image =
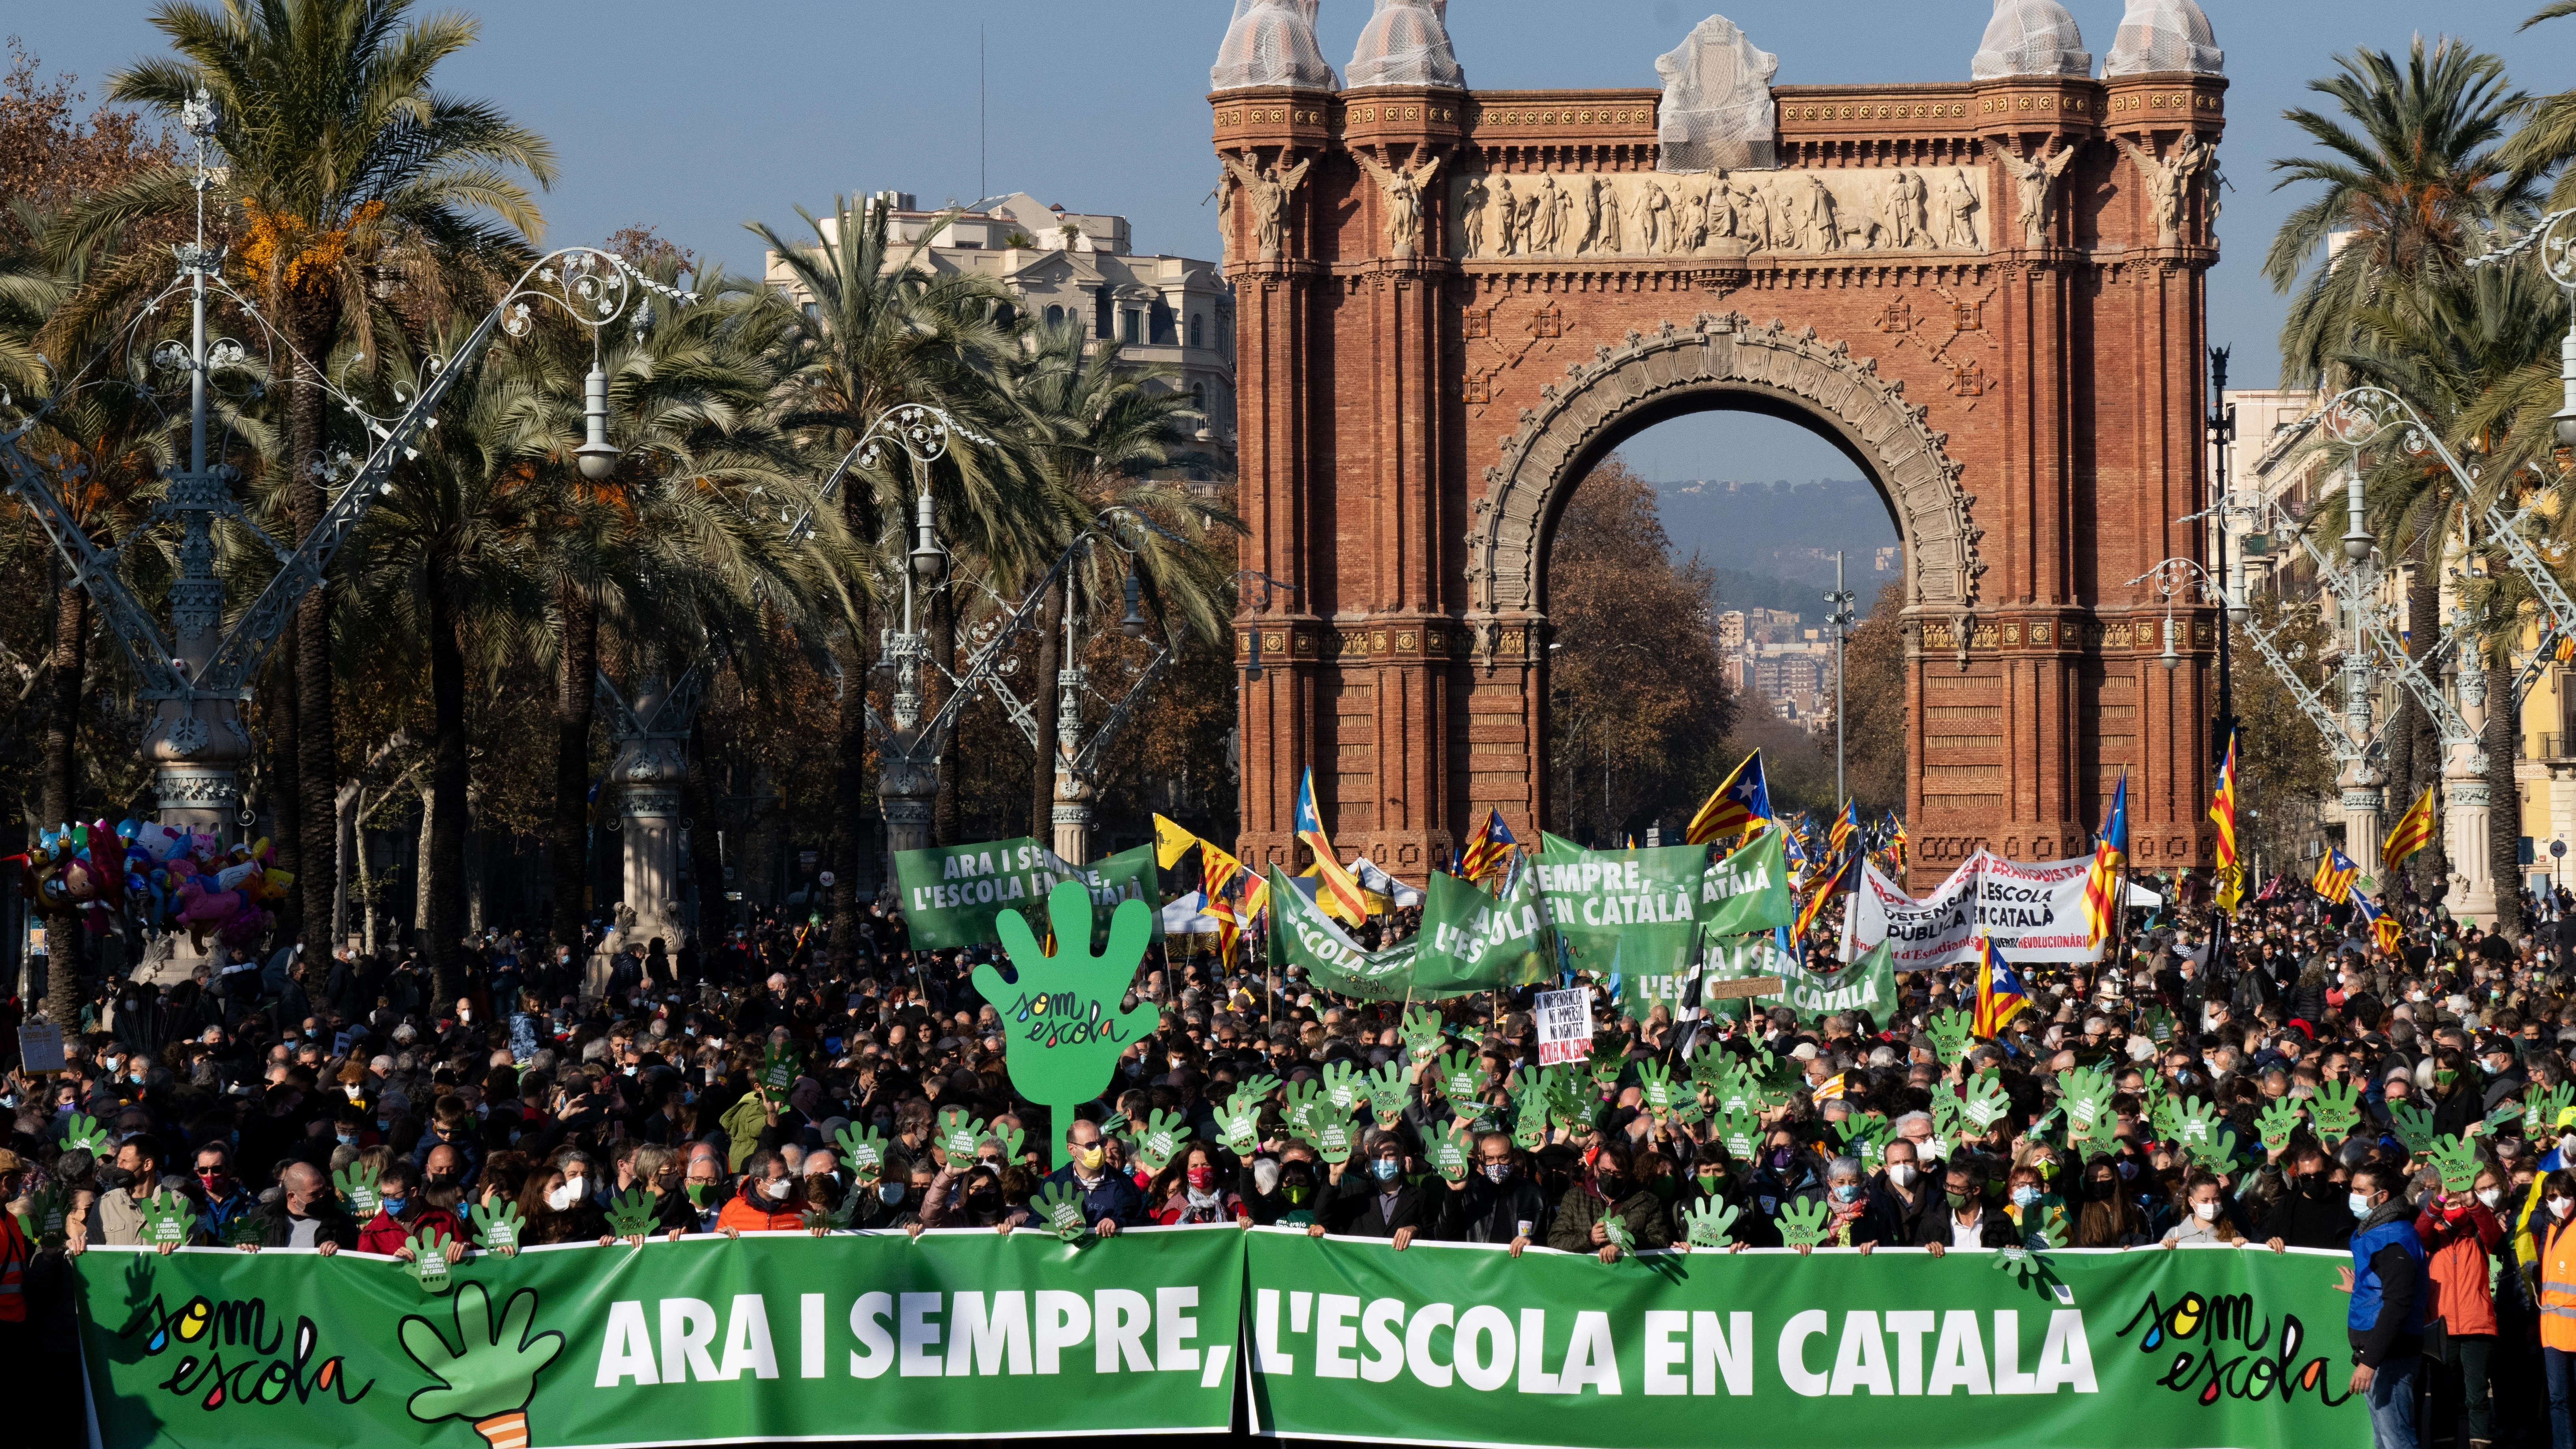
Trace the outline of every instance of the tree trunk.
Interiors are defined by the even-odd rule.
[[[297,880],[305,934],[327,928],[339,886],[334,849],[334,798],[339,775],[328,575],[297,605],[293,655],[296,686],[297,819],[301,872]],[[328,503],[320,480],[309,468],[322,454],[324,385],[316,364],[329,353],[330,317],[318,304],[307,302],[295,312],[298,349],[288,407],[288,492],[296,539],[299,544],[317,528]]]
[[[429,590],[429,663],[434,722],[428,859],[423,863],[427,913],[422,932],[440,1004],[453,1003],[460,988],[459,942],[464,930],[465,858],[469,781],[464,659],[458,632],[462,624],[445,575],[432,569]]]
[[[857,961],[859,928],[858,887],[862,875],[868,876],[873,888],[876,863],[869,848],[875,836],[866,821],[871,789],[866,721],[873,656],[866,608],[863,604],[841,659],[843,674],[836,724],[839,745],[835,786],[837,808],[833,854],[836,878],[830,897],[831,928],[830,959],[835,969],[854,974]]]
[[[2439,727],[2428,713],[2418,708],[2412,716],[2414,773],[2413,792],[2404,802],[2390,801],[2391,814],[2411,805],[2428,784],[2435,786],[2435,825],[2430,842],[2408,862],[2419,897],[2428,905],[2441,902],[2448,893],[2450,870],[2439,814],[2443,806],[2438,786],[2446,763]],[[2438,549],[2428,528],[2420,548],[2422,554],[2409,584],[2407,608],[2407,652],[2427,679],[2439,678],[2431,652],[2440,635]]]
[[[2526,929],[2521,890],[2523,874],[2519,851],[2522,811],[2515,766],[2521,735],[2515,671],[2508,660],[2485,670],[2487,709],[2484,744],[2487,753],[2490,800],[2489,829],[2489,866],[2496,902],[2496,929],[2516,938]]]
[[[1033,709],[1036,725],[1035,763],[1031,793],[1031,836],[1052,848],[1052,820],[1058,757],[1061,746],[1057,708],[1058,675],[1064,667],[1061,635],[1066,611],[1065,581],[1060,577],[1042,600]]]
[[[549,932],[554,946],[581,950],[588,878],[588,748],[594,713],[598,631],[595,601],[577,588],[565,587],[559,598],[565,622],[555,709],[556,723],[554,800],[549,835],[552,906]]]
[[[924,719],[934,717],[945,705],[950,690],[944,670],[954,667],[956,628],[954,592],[944,590],[936,595],[932,605],[927,644],[933,667],[923,670]],[[960,810],[957,787],[958,764],[949,757],[955,736],[953,728],[938,742],[940,751],[932,823],[933,844],[946,847],[960,842]]]
[[[72,821],[77,811],[77,773],[78,729],[83,705],[87,639],[90,625],[90,601],[84,589],[76,584],[56,590],[53,641],[48,663],[51,670],[46,710],[40,825],[48,830]]]
[[[82,709],[90,602],[83,588],[75,584],[56,591],[53,646],[48,661],[51,674],[46,710],[40,829],[55,829],[73,820],[77,809],[78,726]],[[49,949],[44,1009],[48,1020],[68,1034],[77,1029],[84,980],[79,951],[82,935],[68,914],[44,915]]]

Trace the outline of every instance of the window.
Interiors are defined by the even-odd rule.
[[[1105,288],[1093,290],[1095,309],[1091,336],[1097,339],[1107,339],[1111,334],[1113,324],[1111,320],[1112,305]]]
[[[1192,409],[1204,419],[1206,415],[1206,389],[1204,383],[1195,383],[1191,385]]]
[[[998,306],[995,317],[996,326],[1007,329],[1013,327],[1019,318],[1015,307],[1006,303]]]
[[[1123,310],[1122,334],[1124,342],[1131,345],[1140,343],[1142,339],[1142,313],[1134,309]]]
[[[1064,323],[1064,309],[1059,305],[1051,305],[1046,308],[1045,317],[1047,326],[1051,329],[1059,327]]]
[[[1205,348],[1204,326],[1204,316],[1192,314],[1189,324],[1189,346],[1193,348]]]

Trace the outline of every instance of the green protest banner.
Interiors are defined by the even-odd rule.
[[[1159,884],[1151,845],[1115,854],[1084,868],[1066,861],[1032,837],[894,853],[901,906],[914,949],[938,950],[1000,943],[995,922],[1001,910],[1044,899],[1056,883],[1069,880],[1083,885],[1093,893],[1095,945],[1105,935],[1110,914],[1122,900],[1139,899],[1156,912],[1155,932],[1159,936]]]
[[[1554,835],[1544,834],[1535,872],[1549,918],[1566,945],[1573,966],[1605,977],[1614,971],[1630,976],[1686,976],[1698,941],[1698,903],[1709,847],[1691,845],[1613,852],[1592,852]]]
[[[1530,984],[1550,978],[1553,951],[1532,872],[1525,868],[1514,871],[1500,898],[1471,883],[1434,869],[1427,890],[1414,967],[1414,984],[1420,996],[1437,997]]]
[[[1703,1009],[1719,1021],[1741,1021],[1760,1008],[1755,999],[1711,994],[1722,983],[1767,977],[1779,977],[1785,985],[1791,972],[1797,969],[1794,959],[1779,948],[1776,932],[1709,939],[1702,975]]]
[[[469,1449],[746,1441],[1226,1430],[1233,1398],[1242,1252],[1238,1229],[1148,1229],[1068,1244],[1045,1232],[929,1231],[915,1243],[901,1233],[652,1239],[640,1248],[539,1248],[450,1266],[448,1292],[431,1297],[400,1264],[352,1253],[92,1250],[76,1260],[86,1363],[103,1443],[241,1449],[287,1444],[424,1444]]]
[[[1775,824],[1706,869],[1701,878],[1699,921],[1703,935],[1710,937],[1743,935],[1795,924],[1796,903],[1790,884],[1784,832]]]
[[[1807,969],[1786,956],[1779,957],[1789,1006],[1803,1018],[1843,1012],[1867,1011],[1878,1024],[1884,1025],[1897,999],[1893,951],[1884,941],[1855,961],[1828,972]]]
[[[1414,972],[1419,936],[1377,953],[1364,950],[1274,865],[1267,871],[1274,925],[1269,938],[1273,965],[1302,967],[1315,986],[1358,1000],[1428,999],[1415,989]]]
[[[1401,1257],[1383,1245],[1262,1228],[1247,1235],[1254,1430],[1271,1435],[1385,1442],[1658,1449],[1937,1440],[1947,1449],[2044,1444],[2068,1449],[2365,1448],[2372,1442],[2365,1405],[2351,1400],[2336,1270],[2348,1254],[2240,1251],[1871,1254],[1847,1250],[1656,1253],[1605,1265],[1590,1256],[1417,1241]]]

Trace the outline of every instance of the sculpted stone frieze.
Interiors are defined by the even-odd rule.
[[[1744,256],[1763,252],[1823,256],[1851,253],[1984,251],[1987,173],[1978,165],[1718,172],[1703,177],[1657,173],[1469,173],[1452,179],[1452,254],[1471,260]]]

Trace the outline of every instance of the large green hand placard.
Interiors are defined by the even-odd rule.
[[[977,965],[973,981],[986,1000],[998,1008],[1005,1023],[1006,1068],[1017,1093],[1050,1108],[1057,1126],[1069,1122],[1074,1108],[1099,1096],[1109,1082],[1120,1054],[1157,1024],[1159,1012],[1148,1002],[1122,1013],[1117,1007],[1144,956],[1153,928],[1153,909],[1140,900],[1121,901],[1113,916],[1104,952],[1089,952],[1093,915],[1091,894],[1085,886],[1071,881],[1058,883],[1048,895],[1048,912],[1059,950],[1053,957],[1044,954],[1025,917],[1015,909],[1003,909],[995,924],[1019,981],[1010,984],[990,965]],[[1059,1168],[1068,1161],[1061,1129],[1055,1135],[1053,1159]]]

